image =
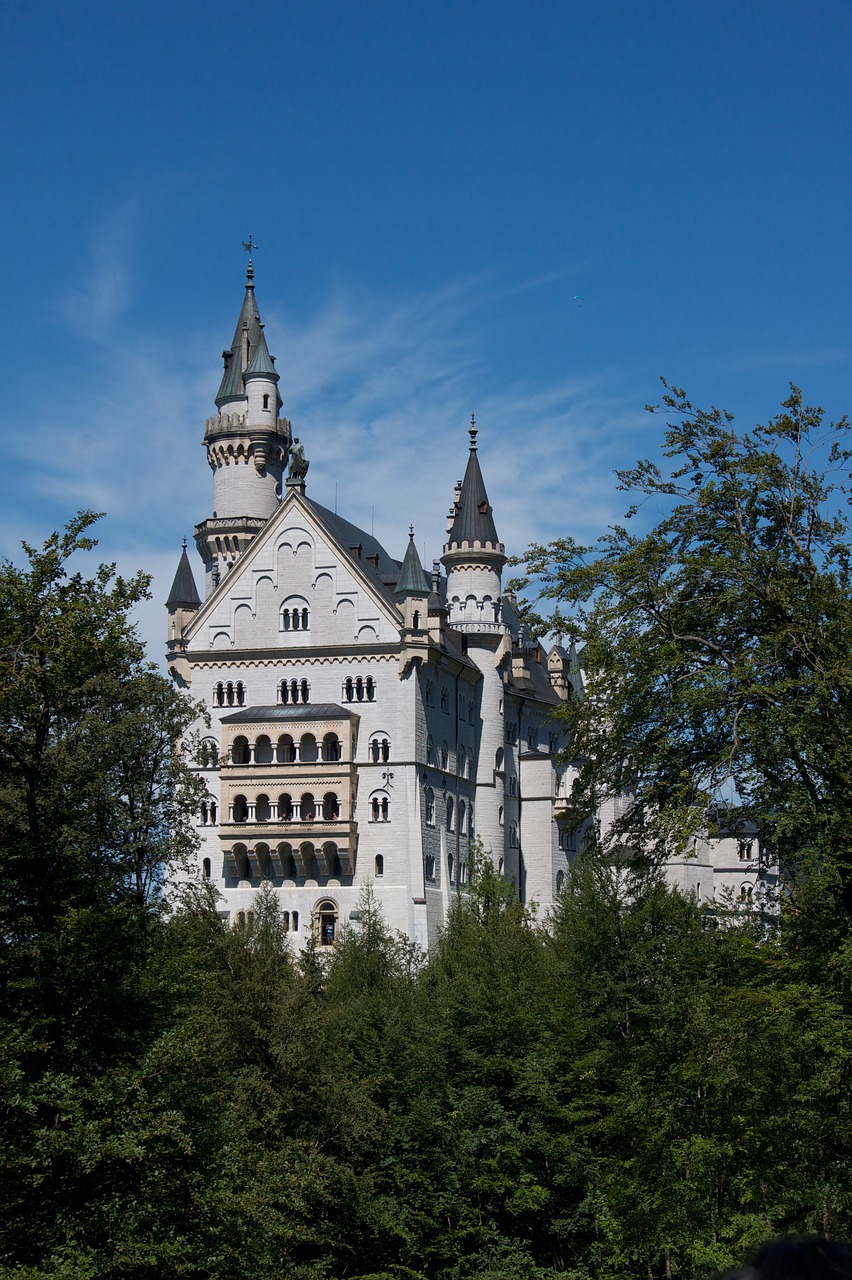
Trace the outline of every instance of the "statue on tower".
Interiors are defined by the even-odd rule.
[[[288,475],[288,482],[303,483],[309,468],[309,461],[305,458],[304,447],[297,436],[295,437],[290,451],[290,463]]]

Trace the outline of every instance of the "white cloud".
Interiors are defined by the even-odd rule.
[[[90,256],[90,264],[82,283],[69,291],[59,300],[57,312],[74,330],[90,339],[108,340],[108,326],[128,305],[132,294],[129,262],[135,226],[139,216],[139,200],[132,197],[104,217],[93,239]]]
[[[624,456],[624,437],[638,432],[642,415],[605,393],[603,377],[539,387],[508,381],[488,356],[487,329],[492,296],[481,280],[461,281],[383,308],[378,302],[339,294],[300,327],[259,297],[270,348],[278,358],[284,407],[309,457],[308,495],[333,508],[354,522],[377,533],[392,555],[403,556],[409,522],[427,562],[440,554],[454,483],[467,464],[469,412],[476,411],[481,461],[498,529],[510,553],[565,532],[590,540],[622,510],[610,471]],[[200,444],[224,336],[197,328],[168,343],[158,334],[133,332],[126,322],[100,332],[105,352],[99,377],[65,400],[61,424],[51,418],[36,425],[43,447],[36,463],[21,440],[17,463],[41,509],[59,513],[44,533],[82,506],[109,513],[100,530],[100,558],[117,561],[125,573],[141,565],[153,574],[153,602],[138,609],[140,628],[158,661],[165,632],[164,602],[180,554],[180,539],[210,512],[210,473]],[[108,317],[130,285],[120,258],[135,212],[129,205],[113,220],[113,254],[100,279],[73,293],[66,315]],[[193,560],[199,586],[201,561]]]

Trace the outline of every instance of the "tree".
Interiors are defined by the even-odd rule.
[[[667,429],[663,454],[673,462],[668,475],[650,460],[617,474],[621,488],[636,498],[626,517],[634,524],[614,527],[591,548],[566,539],[528,550],[525,569],[547,600],[558,602],[559,624],[582,642],[587,696],[565,707],[580,768],[575,797],[579,813],[593,814],[603,798],[631,797],[609,836],[610,844],[658,862],[687,840],[725,794],[736,796],[742,816],[757,820],[763,837],[791,865],[833,879],[852,908],[852,744],[848,731],[852,702],[850,551],[845,482],[848,469],[847,422],[825,423],[823,410],[806,407],[796,387],[774,420],[738,435],[729,412],[696,409],[681,390],[666,386],[662,407],[678,417]],[[665,513],[651,530],[632,532],[650,503]]]
[[[128,580],[115,575],[114,566],[101,565],[90,578],[69,567],[70,558],[95,546],[89,531],[98,517],[83,512],[38,550],[24,544],[29,566],[0,565],[0,932],[6,1009],[20,1011],[29,1002],[44,1042],[52,1041],[51,1025],[78,1023],[74,1041],[81,1052],[91,1053],[111,1025],[104,1013],[118,997],[151,899],[156,896],[164,865],[191,849],[191,818],[197,803],[197,784],[174,747],[198,715],[198,709],[145,662],[143,648],[129,619],[129,610],[147,595],[148,579],[143,573]]]

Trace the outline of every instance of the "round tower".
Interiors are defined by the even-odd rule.
[[[255,297],[252,261],[249,257],[245,296],[230,349],[223,352],[224,370],[215,403],[219,412],[206,421],[204,443],[213,476],[213,516],[196,527],[195,540],[205,565],[207,596],[273,513],[280,499],[282,478],[287,461],[291,436],[290,422],[278,416],[282,403],[278,390],[279,376],[269,353]]]
[[[442,561],[447,571],[447,605],[449,625],[466,634],[501,635],[504,630],[500,615],[501,573],[507,559],[504,546],[498,538],[477,455],[477,429],[472,416],[470,431],[470,452],[464,479],[456,490]]]

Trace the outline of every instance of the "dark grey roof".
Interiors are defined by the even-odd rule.
[[[424,572],[414,541],[414,534],[412,529],[409,536],[410,540],[402,563],[402,567],[394,592],[395,596],[414,595],[424,595],[428,597],[431,592],[431,586]]]
[[[248,330],[249,352],[249,362],[253,353],[260,344],[262,337],[259,312],[255,298],[253,281],[250,276],[246,284],[246,292],[230,350],[225,356],[225,368],[215,403],[220,407],[229,400],[243,397],[244,393],[242,359],[242,333],[246,326]]]
[[[392,590],[400,577],[401,563],[393,559],[375,537],[308,497],[307,501],[322,522],[339,542],[351,553],[359,566],[387,597],[392,600]]]
[[[181,607],[188,608],[198,608],[201,603],[196,587],[190,563],[187,554],[186,545],[184,541],[182,553],[172,586],[166,602],[167,608],[172,609]]]
[[[247,708],[222,718],[223,724],[264,722],[273,721],[300,721],[355,718],[356,713],[337,704],[321,704],[256,706]]]
[[[470,452],[454,522],[449,532],[447,541],[449,546],[478,542],[495,544],[499,542],[477,455],[475,433],[472,429]]]
[[[260,337],[245,371],[244,378],[256,374],[260,374],[278,383],[280,376],[269,353],[264,333],[261,327]]]

